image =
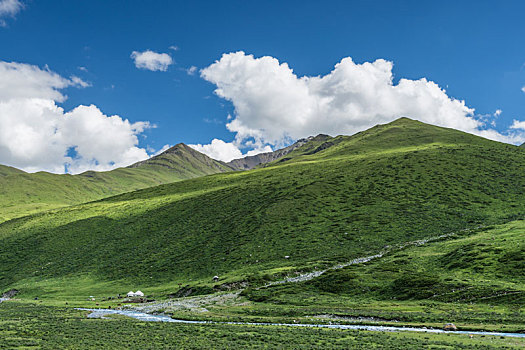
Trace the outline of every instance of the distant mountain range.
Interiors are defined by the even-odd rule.
[[[247,156],[243,158],[233,160],[227,163],[231,168],[238,170],[249,170],[253,169],[262,164],[267,164],[284,157],[289,153],[298,148],[302,146],[308,142],[314,139],[314,137],[310,137],[305,139],[301,139],[289,146],[272,152],[266,152],[251,156]]]
[[[234,160],[228,163],[215,160],[182,143],[176,145],[158,155],[127,167],[104,172],[89,171],[76,175],[63,175],[40,172],[30,174],[12,167],[0,165],[0,222],[13,218],[46,210],[99,199],[118,194],[152,186],[218,173],[240,170],[247,170],[279,160],[289,153],[311,141],[330,137],[325,134],[300,140],[288,147],[272,152],[265,153]]]
[[[164,152],[147,160],[132,165],[126,168],[121,168],[105,172],[88,171],[77,175],[55,174],[40,172],[30,174],[14,168],[0,165],[0,222],[13,218],[41,211],[99,199],[113,195],[162,184],[233,170],[229,165],[215,160],[183,144],[177,144]]]

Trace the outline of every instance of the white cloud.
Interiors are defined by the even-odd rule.
[[[234,159],[242,158],[246,156],[250,156],[262,153],[269,152],[273,152],[271,146],[267,145],[255,148],[243,154],[240,147],[245,147],[238,144],[236,141],[228,143],[222,140],[218,139],[213,139],[211,143],[204,145],[200,144],[190,145],[189,146],[198,151],[205,154],[214,159],[223,161],[228,162]]]
[[[0,0],[0,26],[4,27],[5,26],[7,25],[4,18],[9,17],[14,17],[22,10],[23,6],[22,2],[19,0]]]
[[[179,47],[175,45],[173,45],[168,48],[174,51],[178,51],[179,49]]]
[[[521,91],[525,93],[525,87],[524,85],[521,89]]]
[[[494,117],[498,117],[502,114],[502,110],[501,109],[497,109],[494,113],[493,115]]]
[[[147,50],[142,52],[134,51],[132,52],[131,57],[134,61],[136,67],[140,69],[146,69],[152,71],[167,71],[168,67],[173,63],[173,61],[170,55],[166,53],[157,53],[151,50]]]
[[[233,143],[228,143],[218,139],[213,139],[211,143],[206,145],[194,144],[188,145],[198,151],[205,154],[214,159],[219,160],[226,162],[239,158],[243,157],[242,153],[237,146]]]
[[[35,66],[19,63],[0,62],[0,163],[17,167],[30,172],[42,170],[60,173],[67,167],[70,172],[77,173],[90,169],[99,170],[107,170],[146,159],[148,155],[144,149],[138,147],[138,135],[151,126],[146,122],[132,123],[118,116],[106,116],[94,105],[87,106],[81,105],[68,112],[56,104],[67,99],[60,90],[70,86],[83,87],[87,84],[77,77],[66,79],[48,69],[43,70]]]
[[[7,100],[17,98],[22,98],[26,97],[48,99],[59,102],[63,102],[66,98],[59,90],[63,89],[67,87],[77,85],[73,81],[62,77],[56,73],[52,72],[47,68],[43,70],[36,66],[13,62],[9,63],[0,61],[0,100]]]
[[[525,134],[523,131],[513,132],[508,132],[504,134],[500,133],[496,130],[492,129],[483,129],[473,133],[477,135],[488,139],[505,143],[509,143],[518,145],[525,142]],[[517,129],[516,127],[512,129]]]
[[[71,76],[71,81],[72,81],[74,85],[84,88],[92,86],[90,85],[92,84],[84,81],[80,78],[76,76]]]
[[[513,120],[513,123],[510,128],[512,129],[516,129],[525,130],[525,121],[523,121]]]
[[[296,139],[322,133],[334,135],[356,133],[379,123],[386,123],[405,116],[431,124],[448,127],[507,142],[514,142],[518,139],[525,139],[522,135],[503,135],[494,130],[484,130],[485,124],[474,117],[474,109],[466,106],[465,102],[448,96],[437,84],[424,78],[418,80],[400,79],[396,85],[393,81],[393,63],[382,59],[357,65],[348,57],[340,61],[329,74],[322,76],[308,76],[298,77],[288,65],[268,56],[256,58],[243,52],[223,54],[220,60],[201,70],[201,77],[217,86],[215,94],[232,102],[235,109],[235,118],[227,124],[227,128],[236,134],[236,144],[241,147],[252,147],[259,149],[268,144],[280,147]]]
[[[196,66],[192,66],[187,69],[186,70],[187,74],[190,75],[194,75],[197,70],[197,67]]]
[[[271,147],[272,146],[267,145],[266,146],[248,151],[245,155],[246,156],[251,156],[256,155],[262,153],[272,152],[273,151]]]

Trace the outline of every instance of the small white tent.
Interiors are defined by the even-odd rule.
[[[144,295],[144,293],[139,290],[136,292],[131,291],[127,293],[127,297],[143,297]]]

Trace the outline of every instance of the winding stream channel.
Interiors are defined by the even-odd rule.
[[[326,324],[305,324],[267,323],[233,322],[193,321],[174,319],[167,315],[157,314],[159,315],[145,313],[132,310],[104,309],[78,308],[76,310],[91,311],[87,318],[103,318],[108,315],[119,314],[143,321],[156,322],[166,322],[192,324],[218,324],[241,325],[270,326],[305,327],[312,327],[338,329],[365,330],[369,331],[392,332],[412,331],[413,332],[440,333],[462,334],[473,335],[498,336],[520,338],[525,338],[525,333],[510,333],[494,332],[472,331],[446,331],[439,329],[428,328],[406,327],[366,325],[348,325]]]

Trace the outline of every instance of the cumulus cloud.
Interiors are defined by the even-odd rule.
[[[141,52],[135,51],[132,52],[131,57],[134,61],[135,66],[140,69],[146,69],[152,71],[167,71],[168,67],[173,63],[173,61],[170,55],[166,53],[159,53],[149,50]]]
[[[44,170],[62,174],[66,169],[72,173],[78,173],[89,169],[98,170],[107,170],[146,159],[148,155],[144,149],[138,147],[138,135],[151,126],[146,122],[132,123],[118,116],[106,116],[94,105],[87,106],[81,105],[68,112],[56,104],[67,99],[61,90],[68,87],[85,87],[89,85],[76,77],[67,79],[49,70],[22,63],[9,63],[0,61],[0,163],[17,167],[30,172]]]
[[[23,7],[23,3],[21,1],[17,0],[0,0],[0,26],[4,27],[8,24],[5,22],[5,18],[9,17],[13,17],[21,11]]]
[[[510,128],[513,129],[518,129],[525,130],[525,121],[523,121],[513,120],[513,123]]]
[[[214,159],[223,161],[228,162],[234,159],[240,158],[243,156],[242,153],[237,146],[233,143],[228,143],[222,140],[218,139],[213,139],[211,143],[206,145],[198,144],[190,144],[189,146],[198,151],[205,154]]]
[[[524,85],[521,89],[521,91],[525,93],[525,87]]]
[[[274,150],[268,145],[257,147],[243,154],[241,150],[244,146],[239,144],[235,141],[231,142],[226,142],[222,140],[218,139],[213,139],[211,143],[203,145],[201,144],[190,144],[189,146],[198,151],[214,159],[223,161],[228,162],[234,159],[242,158],[246,156],[250,156],[255,155],[260,153],[271,152]]]
[[[272,146],[267,145],[261,148],[257,148],[249,151],[243,156],[251,156],[256,155],[262,153],[272,152],[273,151],[271,147]]]
[[[260,149],[267,144],[280,147],[296,139],[322,133],[334,135],[356,133],[379,123],[386,123],[404,116],[432,124],[461,130],[501,141],[514,142],[518,139],[524,139],[522,135],[503,135],[494,130],[485,130],[486,124],[475,117],[473,108],[468,107],[465,102],[448,96],[446,91],[433,82],[423,78],[418,80],[402,79],[396,84],[393,78],[393,63],[382,59],[358,64],[348,57],[337,63],[332,71],[323,76],[297,76],[288,65],[268,56],[256,58],[241,51],[222,55],[221,59],[201,70],[201,77],[216,85],[215,94],[233,103],[235,110],[234,118],[227,124],[227,128],[236,134],[235,142],[242,147]]]
[[[51,71],[47,68],[43,70],[36,66],[13,62],[9,63],[0,61],[0,100],[8,100],[16,98],[23,98],[28,97],[55,100],[53,101],[62,102],[67,98],[59,91],[70,86],[74,86],[78,84],[71,80],[64,78],[57,74]]]

